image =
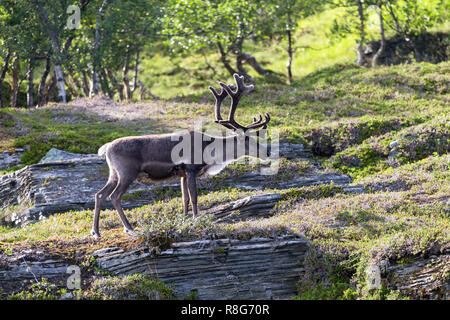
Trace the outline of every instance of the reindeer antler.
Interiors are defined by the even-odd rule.
[[[222,88],[221,92],[219,94],[211,85],[209,88],[213,94],[216,100],[215,111],[216,122],[224,126],[229,129],[236,130],[243,130],[244,132],[251,129],[265,128],[270,120],[270,115],[266,112],[264,121],[260,114],[258,121],[255,117],[253,123],[246,126],[241,125],[235,121],[234,116],[237,106],[243,94],[253,89],[253,85],[248,86],[244,84],[244,76],[240,76],[236,73],[233,75],[237,86],[232,85],[228,85],[222,82],[218,82]],[[227,120],[223,120],[220,114],[220,108],[221,104],[228,94],[231,99],[231,105],[229,115]]]

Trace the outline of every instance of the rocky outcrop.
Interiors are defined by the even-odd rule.
[[[34,164],[0,178],[0,208],[22,204],[29,204],[26,209],[14,212],[7,220],[16,225],[20,225],[36,221],[51,214],[76,210],[92,209],[94,205],[94,194],[104,186],[108,177],[108,168],[104,159],[89,154],[84,158],[77,158],[58,161],[54,161],[55,157],[51,154],[44,159],[44,163]],[[280,179],[276,176],[262,175],[258,172],[247,172],[238,176],[228,177],[217,176],[217,179],[202,178],[199,182],[200,188],[210,188],[215,184],[245,188],[253,190],[261,190],[267,187],[280,189],[330,183],[345,185],[351,182],[350,176],[312,171],[302,175],[290,174],[288,179]],[[160,183],[143,184],[142,180],[138,180],[129,187],[129,190],[122,200],[123,208],[128,209],[142,206],[152,202],[156,198],[154,188],[172,188],[179,189],[179,181],[176,179]],[[291,157],[309,154],[299,145],[290,149],[280,146],[281,155],[287,155]],[[266,208],[275,205],[271,202],[255,204],[254,209]],[[111,202],[106,201],[104,207],[112,208]],[[351,187],[347,189],[355,193],[361,191]],[[62,156],[71,158],[74,154],[64,153]],[[52,152],[58,156],[61,152]],[[251,215],[251,210],[247,213]]]
[[[243,198],[233,202],[220,205],[204,211],[205,214],[212,214],[218,222],[233,222],[242,220],[246,220],[257,217],[257,218],[270,217],[273,213],[273,209],[277,203],[281,200],[281,193],[270,193],[268,194],[256,195]]]
[[[0,170],[6,170],[11,168],[21,163],[21,157],[24,151],[23,149],[15,149],[15,151],[13,152],[7,150],[0,153]]]
[[[51,148],[47,153],[39,162],[40,163],[47,163],[57,161],[65,160],[80,159],[91,158],[95,158],[98,156],[95,154],[77,154],[71,153],[61,150],[55,148]]]
[[[385,269],[384,276],[390,288],[398,290],[404,295],[414,299],[433,299],[446,300],[450,299],[450,254],[437,255],[426,258],[417,258],[406,263],[400,264],[387,265]]]
[[[302,263],[309,246],[307,241],[301,238],[285,237],[280,239],[254,238],[246,241],[225,239],[215,240],[203,240],[173,244],[168,250],[163,251],[153,258],[147,250],[138,250],[126,252],[120,249],[103,249],[93,253],[98,265],[116,274],[149,273],[156,275],[167,284],[172,284],[177,296],[189,296],[193,291],[198,299],[260,299],[280,299],[289,298],[296,294],[296,284],[303,271]]]
[[[92,159],[83,159],[62,161],[32,165],[0,178],[0,207],[4,207],[26,203],[32,203],[31,207],[10,217],[11,222],[18,224],[38,220],[43,217],[53,213],[74,210],[88,209],[93,207],[93,196],[104,184],[107,178],[107,170],[105,173],[105,164],[104,160],[97,158]],[[126,202],[124,206],[129,206]]]
[[[312,154],[310,150],[306,148],[301,144],[283,143],[278,144],[279,156],[288,159],[304,159],[311,158]]]
[[[303,261],[309,247],[308,241],[300,237],[285,236],[277,239],[263,238],[254,238],[247,240],[224,239],[212,240],[202,240],[174,243],[167,249],[156,254],[143,247],[130,250],[115,247],[98,250],[90,254],[95,258],[97,265],[115,275],[124,275],[138,273],[149,273],[173,288],[177,298],[192,297],[199,299],[288,299],[296,294],[296,285],[303,272]],[[21,281],[40,280],[42,277],[61,280],[63,284],[71,273],[66,273],[69,266],[76,263],[44,256],[30,258],[26,254],[8,258],[8,263],[0,265],[0,282],[4,291],[8,293],[16,290]]]
[[[255,172],[247,172],[237,177],[226,178],[222,180],[222,183],[227,186],[233,186],[245,189],[254,190],[262,190],[266,188],[286,189],[290,188],[333,183],[337,185],[345,185],[351,183],[352,179],[348,176],[331,173],[315,173],[298,176],[294,174],[288,179],[274,179],[269,176],[261,175]]]
[[[397,36],[386,40],[384,52],[379,59],[379,63],[385,65],[395,65],[405,63],[409,63],[414,60],[418,62],[427,61],[425,62],[437,63],[448,60],[449,48],[449,44],[448,40],[449,36],[447,32],[423,32],[419,34],[406,38],[401,36]],[[370,66],[372,58],[380,47],[380,41],[376,40],[368,43],[364,50],[363,64]]]

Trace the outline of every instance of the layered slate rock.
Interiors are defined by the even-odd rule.
[[[96,260],[98,266],[107,270],[116,276],[138,273],[147,273],[171,286],[177,298],[182,298],[194,295],[199,299],[288,299],[296,294],[296,284],[303,273],[303,261],[310,245],[304,238],[285,236],[277,239],[257,238],[246,240],[221,239],[215,240],[202,240],[174,243],[167,249],[155,254],[143,247],[130,250],[122,249],[118,247],[106,248],[93,252],[92,255]],[[0,282],[5,293],[18,292],[24,282],[34,281],[44,278],[60,281],[65,284],[71,272],[66,273],[68,267],[77,262],[60,259],[50,258],[44,254],[29,256],[24,254],[8,258],[8,263],[0,263]]]
[[[333,183],[337,185],[345,185],[351,183],[352,179],[348,176],[331,173],[319,173],[307,174],[300,176],[293,174],[291,179],[281,180],[272,179],[266,175],[262,175],[256,172],[247,172],[237,177],[226,178],[221,182],[227,186],[233,186],[245,189],[254,190],[262,190],[266,188],[286,189],[290,188]]]
[[[21,163],[21,157],[24,151],[23,149],[15,149],[15,151],[13,152],[7,150],[2,152],[0,152],[0,170],[6,170],[11,168]]]
[[[12,254],[0,253],[0,288],[3,294],[11,294],[23,290],[32,283],[40,282],[42,278],[48,279],[51,281],[63,281],[69,276],[66,273],[68,267],[72,264],[65,260],[48,256],[48,253],[44,253],[43,251],[36,251],[28,250],[25,252],[21,252],[20,254],[14,253]]]
[[[450,299],[450,251],[444,254],[431,256],[427,258],[417,258],[405,264],[391,264],[387,263],[383,271],[383,276],[389,285],[389,287],[400,291],[403,295],[411,297],[413,299],[433,299],[446,300]]]
[[[94,195],[106,182],[108,175],[105,160],[98,158],[90,158],[88,159],[78,159],[31,165],[20,170],[0,178],[0,207],[22,204],[30,204],[29,208],[11,217],[11,221],[18,225],[27,222],[36,221],[53,213],[94,208]],[[142,205],[147,202],[136,200],[134,206]],[[124,208],[130,207],[129,203],[124,201]]]
[[[108,270],[116,275],[139,273],[148,273],[156,275],[159,279],[172,286],[178,298],[195,295],[198,299],[288,299],[296,294],[296,285],[304,270],[302,264],[309,247],[308,243],[305,239],[288,236],[277,239],[261,238],[254,238],[246,241],[229,239],[207,240],[175,243],[168,249],[155,256],[147,250],[135,250],[127,252],[119,248],[112,248],[102,249],[93,253],[99,266]]]
[[[71,153],[61,150],[55,148],[51,148],[47,153],[39,162],[40,163],[47,163],[51,162],[64,160],[79,159],[91,158],[95,158],[98,156],[95,154],[77,154]]]
[[[228,203],[216,206],[208,210],[204,210],[203,213],[208,214],[212,214],[215,219],[219,222],[232,222],[251,219],[252,218],[262,218],[272,216],[274,207],[281,199],[281,193],[270,193],[268,194],[254,195]]]

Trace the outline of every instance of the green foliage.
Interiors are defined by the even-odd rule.
[[[325,285],[321,283],[314,286],[303,286],[299,288],[299,295],[294,297],[295,300],[354,300],[358,297],[358,293],[350,287],[348,279],[341,279],[335,276],[331,278],[331,285]]]
[[[122,200],[126,201],[130,200],[134,200],[141,199],[142,197],[145,193],[146,192],[142,190],[138,190],[132,193],[129,193],[125,194],[122,198]]]
[[[38,162],[52,147],[74,153],[97,153],[97,149],[103,144],[120,137],[139,134],[137,130],[130,129],[114,123],[98,123],[98,119],[92,118],[81,113],[70,116],[73,123],[62,121],[67,115],[66,111],[55,108],[44,108],[27,112],[10,109],[6,109],[5,113],[13,119],[17,119],[21,122],[23,129],[29,129],[28,133],[22,134],[15,139],[12,146],[26,149],[21,158],[23,164],[32,164]]]
[[[421,1],[419,0],[399,0],[395,1],[390,1],[386,2],[387,11],[385,14],[387,25],[392,27],[398,34],[411,36],[417,35],[432,27],[448,18],[449,10],[450,9],[448,1],[442,0]]]
[[[7,226],[11,224],[11,220],[12,216],[18,212],[25,210],[31,207],[33,205],[30,203],[25,202],[20,204],[3,208],[0,211],[0,226]]]
[[[327,185],[316,185],[297,188],[291,188],[281,191],[282,202],[277,203],[276,208],[279,210],[283,208],[288,208],[292,205],[300,201],[325,198],[334,196],[339,193],[343,193],[343,187],[332,184]]]
[[[144,207],[140,210],[143,215],[143,219],[140,224],[142,229],[141,233],[145,238],[147,243],[151,246],[157,248],[166,249],[171,243],[184,239],[197,238],[207,230],[214,229],[214,224],[211,216],[203,215],[196,218],[184,214],[181,207],[181,201],[179,200],[175,203],[174,201],[168,202],[159,202],[151,207]]]
[[[167,3],[165,9],[167,13],[164,20],[164,28],[167,33],[173,35],[170,39],[170,45],[176,45],[186,52],[189,49],[197,49],[219,43],[223,46],[226,52],[231,51],[233,47],[237,46],[240,39],[245,39],[251,34],[256,37],[261,36],[264,25],[265,8],[261,6],[261,1],[240,1],[230,0],[218,2],[194,0],[174,0]]]
[[[363,117],[357,122],[341,123],[337,123],[308,131],[304,133],[305,138],[310,142],[313,152],[318,155],[325,156],[329,156],[337,152],[343,151],[350,146],[360,144],[365,140],[371,137],[379,136],[387,133],[391,131],[396,131],[404,127],[408,127],[412,125],[421,123],[425,121],[421,116],[416,118],[380,117],[376,118],[370,117]]]
[[[431,120],[424,123],[407,127],[401,130],[364,140],[362,144],[348,148],[343,151],[339,152],[331,158],[330,162],[333,167],[351,175],[356,178],[365,177],[384,170],[391,166],[397,166],[400,164],[405,164],[423,159],[432,155],[441,155],[449,152],[450,127],[448,125],[448,121],[439,119],[440,120]],[[397,142],[397,146],[390,147],[391,142]]]
[[[63,295],[67,293],[66,289],[62,288],[58,288],[55,284],[50,283],[47,279],[43,278],[42,277],[41,282],[34,283],[26,290],[21,291],[17,293],[9,295],[8,298],[10,300],[56,300],[60,299]]]
[[[162,281],[156,280],[152,277],[146,274],[134,274],[121,277],[114,276],[104,277],[93,281],[90,288],[88,290],[84,290],[75,291],[74,294],[75,299],[104,300],[166,300],[174,298],[172,289],[164,284]]]
[[[80,265],[80,266],[85,268],[89,272],[93,272],[97,275],[105,276],[109,276],[113,275],[106,269],[101,267],[96,260],[94,256],[90,255],[86,255]]]

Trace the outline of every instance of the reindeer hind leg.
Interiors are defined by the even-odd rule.
[[[100,237],[99,228],[99,218],[101,209],[105,200],[113,191],[116,188],[118,181],[117,173],[114,170],[110,169],[110,174],[107,182],[105,186],[101,190],[96,193],[95,198],[95,206],[94,213],[93,226],[90,233],[93,237],[97,239]]]
[[[197,173],[189,171],[187,172],[186,173],[186,180],[187,190],[189,194],[190,204],[191,202],[193,213],[193,217],[194,219],[197,215],[198,211],[197,204],[197,199],[196,178]]]
[[[118,183],[116,187],[110,196],[111,201],[113,205],[117,211],[124,227],[124,231],[127,233],[133,234],[133,229],[131,225],[125,215],[121,205],[121,198],[131,184],[136,178],[138,174],[138,171],[130,171],[126,173],[119,173],[119,178]]]

